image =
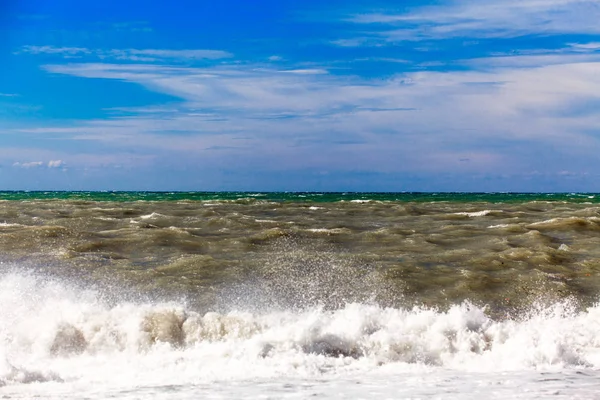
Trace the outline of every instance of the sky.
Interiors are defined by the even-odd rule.
[[[0,0],[0,190],[56,190],[437,191],[600,192],[600,0],[368,0],[294,0],[146,1]]]

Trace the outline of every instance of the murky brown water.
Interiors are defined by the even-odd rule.
[[[4,270],[29,269],[93,285],[102,285],[137,296],[185,298],[192,306],[204,309],[229,307],[302,307],[321,303],[332,308],[354,301],[373,301],[386,305],[423,304],[444,307],[468,299],[478,304],[488,304],[493,314],[514,313],[531,307],[534,302],[548,303],[568,298],[575,298],[582,307],[597,302],[600,283],[600,207],[593,204],[562,202],[493,203],[489,202],[365,202],[169,201],[124,202],[67,200],[0,201],[0,252]]]

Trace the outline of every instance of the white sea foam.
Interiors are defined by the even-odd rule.
[[[476,217],[485,216],[495,212],[499,212],[501,211],[487,210],[481,210],[483,211],[471,212],[457,212],[453,214],[458,215],[462,215],[470,217]]]
[[[116,221],[120,220],[118,218],[106,217],[100,216],[96,216],[98,217],[94,217],[94,219],[105,221]]]
[[[139,218],[144,220],[149,219],[153,219],[165,217],[165,216],[159,213],[153,212],[151,214],[145,215],[141,215]]]
[[[496,224],[498,225],[494,225],[488,226],[489,229],[506,228],[512,226],[509,224]]]
[[[564,244],[561,244],[558,248],[558,250],[563,251],[569,251],[571,250],[569,246],[563,243]]]
[[[403,392],[407,396],[427,396],[422,385],[429,385],[429,394],[455,393],[454,398],[468,398],[473,388],[496,390],[503,376],[508,376],[508,395],[520,397],[522,384],[531,385],[531,393],[545,393],[546,388],[538,383],[539,373],[566,374],[577,370],[584,385],[597,380],[600,362],[600,306],[579,313],[567,302],[533,310],[520,320],[494,321],[480,308],[468,303],[453,306],[446,312],[423,308],[396,309],[363,304],[349,304],[341,309],[330,311],[318,308],[301,311],[249,313],[240,310],[227,313],[199,313],[173,303],[138,304],[119,302],[109,305],[95,292],[72,289],[60,283],[29,276],[13,274],[0,277],[0,392],[12,397],[61,396],[104,398],[107,393],[136,393],[143,388],[150,391],[145,397],[174,398],[173,388],[182,387],[178,398],[195,398],[202,392],[197,385],[218,392],[220,397],[248,397],[263,392],[257,382],[262,382],[274,397],[290,382],[300,386],[326,382],[324,392],[339,398],[372,388],[384,397]],[[230,382],[249,390],[226,394],[217,382]],[[568,380],[562,386],[554,381],[552,386],[568,394]],[[356,386],[357,378],[367,385],[349,389],[348,384]],[[470,376],[480,381],[464,380]]]
[[[306,230],[313,233],[340,234],[352,232],[349,229],[345,228],[330,228],[332,229],[324,228],[312,228]]]
[[[23,226],[25,225],[14,223],[0,222],[0,227],[14,227]]]

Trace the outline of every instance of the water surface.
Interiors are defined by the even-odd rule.
[[[495,398],[523,398],[522,385],[530,389],[531,398],[554,396],[589,398],[597,382],[600,363],[600,309],[597,305],[600,282],[600,205],[595,194],[423,193],[179,193],[121,192],[0,192],[0,392],[10,397],[136,398],[246,397],[263,393],[268,397],[413,397],[470,398],[472,392]]]

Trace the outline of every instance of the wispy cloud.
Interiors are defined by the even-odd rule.
[[[49,169],[65,167],[66,163],[61,160],[51,160],[46,163],[42,161],[18,162],[18,161],[13,163],[12,166],[18,168],[30,169],[35,168],[47,168]],[[17,150],[17,155],[19,152]]]
[[[572,49],[576,51],[585,52],[593,52],[600,51],[600,42],[590,42],[586,43],[571,43],[569,44],[571,48]]]
[[[106,53],[109,57],[113,57],[119,59],[136,59],[140,58],[161,59],[219,59],[232,57],[232,54],[224,51],[216,50],[178,50],[156,49],[128,49],[124,50],[111,50]]]
[[[66,163],[61,160],[50,160],[47,165],[49,169],[50,168],[58,168],[64,166],[65,164]]]
[[[600,34],[600,26],[597,22],[600,17],[600,3],[595,0],[492,0],[488,1],[472,0],[455,0],[446,4],[417,7],[402,13],[365,13],[353,15],[347,21],[373,28],[371,33],[363,37],[343,39],[333,43],[344,46],[370,44],[391,41],[440,39],[464,37],[469,39],[480,38],[508,38],[529,35],[544,34]]]
[[[367,103],[369,109],[390,108],[389,101],[394,101],[393,108],[402,107],[402,103],[377,90],[385,84],[380,81],[369,82],[356,78],[344,79],[328,74],[327,70],[321,68],[307,69],[275,69],[256,66],[199,68],[172,67],[144,65],[96,64],[69,64],[67,65],[49,65],[44,68],[51,72],[91,78],[102,78],[126,80],[141,84],[153,90],[174,95],[186,100],[187,104],[205,112],[235,111],[246,116],[272,118],[278,116],[295,116],[325,114],[341,112],[347,113]],[[402,82],[390,81],[391,85],[402,85]]]
[[[78,47],[65,47],[43,46],[36,46],[28,45],[22,47],[18,53],[25,53],[37,55],[38,54],[48,54],[61,55],[68,58],[76,57],[80,57],[86,55],[92,54],[92,51],[86,48]]]
[[[358,37],[342,39],[337,39],[330,42],[331,44],[342,47],[380,47],[384,45],[381,35],[375,35],[370,37]]]
[[[138,61],[149,62],[167,60],[218,59],[231,57],[233,55],[225,51],[217,50],[195,49],[176,50],[170,49],[92,49],[77,47],[32,46],[30,45],[22,47],[19,53],[24,53],[37,55],[42,54],[59,55],[65,58],[71,58],[94,57],[101,59],[108,59]]]
[[[460,64],[473,68],[481,69],[498,68],[529,68],[548,67],[554,65],[576,64],[587,63],[596,63],[600,61],[600,53],[583,53],[573,52],[568,49],[544,50],[537,52],[527,52],[511,54],[496,54],[492,57],[477,58],[466,60],[462,60]]]
[[[45,164],[41,161],[36,161],[32,162],[26,162],[20,163],[22,162],[17,162],[13,163],[13,167],[24,168],[28,169],[31,168],[38,168],[43,166]]]
[[[50,170],[62,170],[66,172],[67,168],[75,170],[106,168],[125,167],[129,168],[150,165],[156,157],[148,154],[134,154],[130,150],[116,149],[109,154],[101,154],[91,151],[84,151],[80,149],[53,149],[45,148],[42,142],[37,141],[37,146],[25,147],[14,147],[6,146],[0,147],[0,164],[10,165],[14,168],[21,169]],[[28,161],[32,159],[40,161]]]
[[[171,152],[197,158],[198,152],[203,152],[202,162],[219,163],[238,162],[259,163],[266,157],[281,166],[291,168],[307,165],[351,170],[359,163],[362,168],[384,172],[403,171],[491,171],[505,170],[524,171],[537,169],[557,154],[577,156],[580,160],[593,160],[600,149],[600,144],[589,128],[600,124],[600,117],[590,105],[600,103],[600,60],[573,63],[572,55],[564,55],[562,61],[551,64],[514,64],[498,62],[503,56],[467,61],[471,69],[451,72],[422,71],[398,74],[386,79],[368,79],[355,76],[336,76],[323,69],[305,70],[283,70],[254,65],[202,68],[191,68],[145,65],[87,64],[50,65],[45,67],[48,72],[91,78],[117,79],[136,83],[158,92],[171,94],[182,99],[180,104],[134,111],[135,116],[117,116],[108,120],[93,120],[76,127],[28,129],[30,133],[55,133],[78,140],[92,140],[126,148],[144,149],[151,154]],[[545,150],[545,155],[533,159],[514,150],[532,143]],[[556,168],[565,169],[570,166],[556,162]]]

